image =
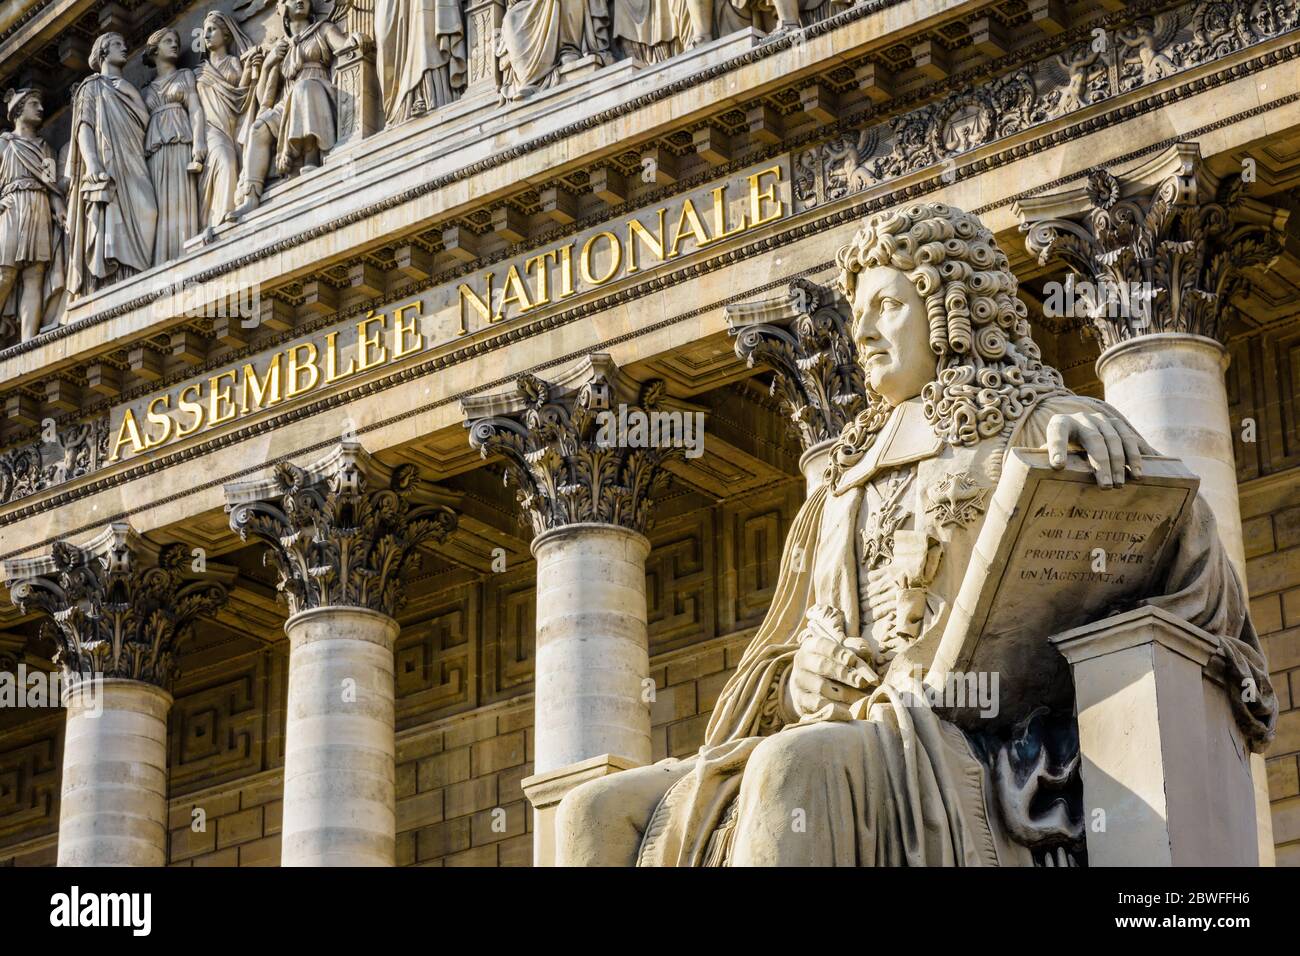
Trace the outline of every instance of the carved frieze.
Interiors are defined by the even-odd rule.
[[[1158,81],[1300,27],[1300,8],[1293,3],[1246,0],[1200,0],[1119,28],[1094,30],[1091,36],[1005,76],[979,85],[968,85],[939,100],[883,121],[874,121],[796,155],[794,187],[797,209],[809,209],[929,166],[942,166],[945,182],[957,179],[956,158],[974,149]]]
[[[36,440],[12,448],[0,454],[0,505],[96,471],[108,459],[108,417],[99,417],[89,421],[72,424],[55,430],[53,441]]]

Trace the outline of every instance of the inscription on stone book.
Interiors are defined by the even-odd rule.
[[[949,671],[998,673],[1001,699],[995,724],[1012,724],[1039,705],[1068,710],[1071,686],[1067,664],[1048,640],[1053,634],[1127,610],[1155,588],[1164,565],[1168,545],[1194,499],[1200,481],[1175,459],[1144,457],[1142,478],[1108,490],[1097,485],[1091,469],[1081,457],[1072,455],[1064,470],[1051,469],[1043,452],[1017,450],[1009,454],[947,626],[929,680]]]

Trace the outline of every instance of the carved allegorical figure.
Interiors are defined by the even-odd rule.
[[[560,67],[589,54],[605,55],[610,49],[608,5],[598,0],[514,0],[504,14],[496,49],[503,75],[503,95],[509,98],[523,98],[557,82]]]
[[[872,217],[838,256],[841,288],[852,307],[852,335],[867,385],[866,406],[843,430],[832,449],[824,483],[812,493],[791,526],[770,611],[717,700],[699,753],[583,783],[564,798],[555,817],[558,865],[1029,865],[1033,855],[1082,837],[1081,808],[1034,804],[1035,789],[1069,779],[1078,757],[1047,767],[1021,731],[992,744],[939,716],[915,669],[943,635],[967,572],[1009,449],[1046,447],[1050,468],[1066,468],[1070,444],[1081,446],[1102,490],[1139,478],[1147,446],[1113,407],[1066,390],[1058,371],[1042,363],[1006,256],[977,218],[939,203],[921,203]],[[1277,705],[1239,583],[1203,498],[1170,538],[1171,558],[1154,575],[1143,600],[1213,634],[1220,643],[1229,689],[1250,685],[1257,694],[1228,694],[1245,742],[1259,750],[1272,734]]]
[[[264,59],[256,93],[259,111],[248,132],[236,206],[227,218],[237,218],[257,208],[274,160],[274,172],[281,177],[318,168],[337,139],[337,95],[330,71],[337,57],[369,41],[360,35],[346,33],[333,19],[318,19],[310,0],[282,0],[279,4],[285,35],[274,41]]]
[[[467,76],[466,42],[464,20],[459,0],[377,0],[375,15],[377,62],[387,125],[397,124],[454,101],[464,89]]]
[[[162,28],[149,37],[143,56],[145,65],[156,69],[155,77],[144,89],[144,98],[150,114],[146,135],[145,151],[158,211],[153,264],[162,264],[180,256],[184,250],[184,242],[198,233],[200,228],[198,178],[207,158],[207,124],[193,70],[178,67],[182,50],[179,33],[173,28]]]
[[[243,128],[251,123],[252,89],[265,55],[226,14],[214,11],[208,13],[203,21],[202,34],[206,57],[196,76],[196,83],[206,122],[208,155],[198,181],[200,227],[205,228],[217,227],[234,207],[239,172],[240,142]]]
[[[6,319],[14,317],[22,342],[35,337],[64,289],[64,224],[67,210],[57,184],[55,153],[39,132],[45,114],[41,92],[33,89],[9,90],[5,96],[6,113],[15,130],[0,134],[0,299]]]
[[[152,266],[157,218],[156,200],[145,156],[145,136],[150,113],[138,90],[121,75],[129,53],[123,36],[109,32],[96,39],[88,61],[95,73],[78,86],[71,109],[71,142],[67,162],[69,225],[68,289],[71,294],[83,294]]]

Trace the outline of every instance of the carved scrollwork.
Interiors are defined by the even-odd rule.
[[[1178,168],[1148,191],[1129,187],[1105,169],[1089,173],[1082,208],[1071,216],[1039,219],[1033,209],[1047,209],[1053,197],[1021,203],[1027,249],[1043,264],[1059,259],[1072,271],[1071,279],[1089,283],[1093,289],[1085,294],[1089,323],[1104,348],[1124,340],[1151,333],[1181,332],[1221,339],[1230,300],[1249,289],[1244,270],[1253,266],[1269,267],[1282,252],[1281,228],[1286,214],[1246,197],[1239,175],[1216,181],[1204,170],[1195,148],[1184,144],[1173,148],[1169,158]]]
[[[178,648],[189,635],[197,618],[214,614],[227,600],[226,586],[215,578],[232,576],[210,567],[202,574],[192,573],[189,547],[176,543],[157,548],[144,541],[124,522],[114,523],[93,541],[81,547],[56,541],[48,557],[5,562],[4,572],[13,602],[25,613],[40,611],[48,617],[45,629],[58,646],[54,661],[67,673],[139,680],[167,689],[175,676]]]
[[[847,320],[832,290],[801,278],[792,282],[785,297],[728,308],[727,317],[736,338],[735,352],[751,368],[758,364],[769,365],[775,372],[771,392],[781,401],[793,429],[804,450],[838,436],[845,425],[865,408],[865,384]]]
[[[684,447],[664,441],[640,441],[621,423],[667,421],[699,414],[668,398],[663,380],[651,380],[637,387],[623,378],[606,356],[592,356],[581,369],[581,379],[570,386],[524,375],[516,383],[517,395],[500,414],[476,417],[475,410],[488,408],[493,399],[465,403],[470,444],[485,457],[500,455],[505,463],[508,481],[514,481],[522,517],[535,533],[580,522],[607,523],[644,533],[648,527],[652,500],[666,480],[665,463],[684,454]]]
[[[446,506],[419,502],[417,469],[409,463],[388,471],[354,442],[343,442],[329,457],[306,469],[282,462],[275,465],[271,479],[226,486],[231,527],[246,541],[251,536],[269,545],[263,561],[278,573],[277,587],[292,615],[313,608],[331,606],[361,607],[395,617],[405,600],[403,574],[420,563],[419,546],[444,542],[457,527],[457,516]]]

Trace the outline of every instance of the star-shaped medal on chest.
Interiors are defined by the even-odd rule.
[[[983,511],[987,489],[980,488],[968,474],[963,472],[949,472],[926,492],[927,505],[926,510],[931,515],[938,526],[955,525],[963,528],[970,525]]]
[[[878,508],[870,512],[861,531],[861,562],[868,570],[873,569],[893,557],[895,532],[909,514],[899,503],[910,481],[910,475],[899,473],[892,478],[882,494],[882,502]]]

